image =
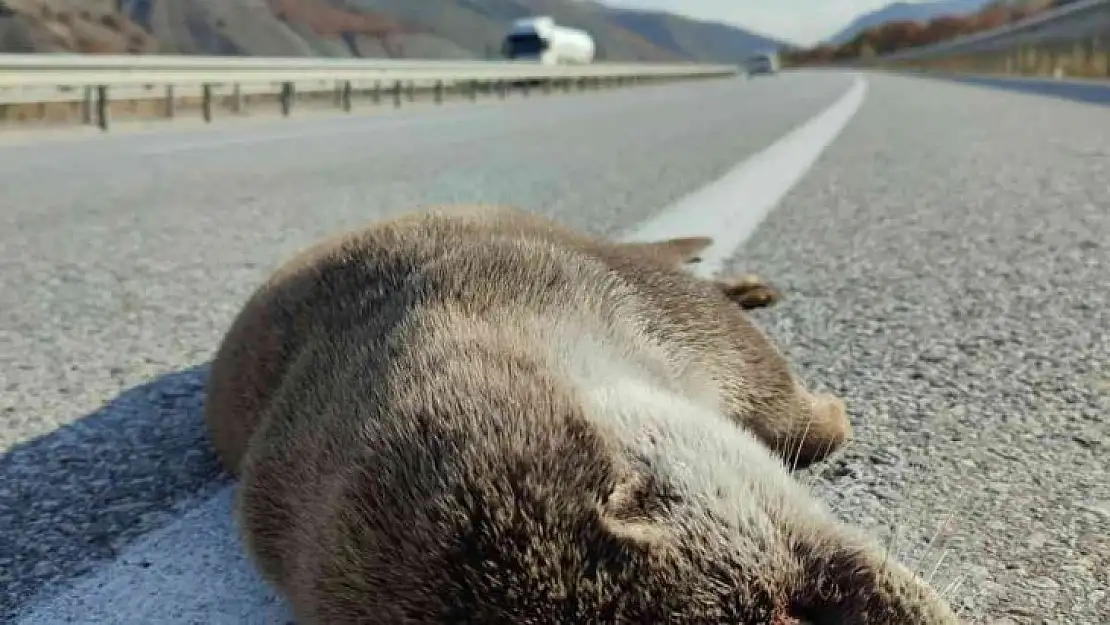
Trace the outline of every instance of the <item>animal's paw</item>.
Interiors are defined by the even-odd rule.
[[[830,393],[810,394],[806,392],[808,403],[806,414],[807,420],[796,424],[792,443],[785,446],[785,461],[795,469],[800,469],[821,461],[842,447],[851,437],[852,431],[844,400]]]
[[[737,279],[717,281],[723,293],[731,300],[745,310],[768,307],[782,299],[782,295],[780,291],[756,275],[748,274]]]

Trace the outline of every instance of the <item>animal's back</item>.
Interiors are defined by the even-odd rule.
[[[482,572],[472,566],[505,550],[518,551],[516,562],[507,565],[550,568],[546,577],[552,584],[575,583],[577,572],[566,567],[568,557],[584,566],[598,557],[573,537],[585,529],[579,524],[607,499],[623,479],[614,462],[620,449],[582,413],[581,399],[566,376],[580,379],[628,374],[604,370],[620,364],[665,386],[674,384],[665,352],[657,345],[640,342],[634,321],[648,304],[603,262],[574,247],[575,237],[513,213],[425,215],[385,223],[308,251],[277,272],[248,306],[224,346],[235,345],[234,332],[250,332],[268,339],[252,343],[269,347],[264,373],[253,370],[259,356],[241,348],[238,360],[218,354],[213,374],[213,401],[207,414],[222,456],[242,472],[241,515],[247,545],[268,578],[275,581],[314,622],[350,622],[353,614],[374,615],[379,622],[480,622],[484,610],[495,609],[499,601],[480,600],[465,593],[481,587],[483,594],[539,591],[483,584]],[[267,378],[244,420],[243,404],[226,401],[246,388],[245,381]],[[532,535],[498,536],[499,528],[522,532],[521,520],[509,522],[498,515],[534,516]],[[344,582],[358,585],[358,601],[344,607]],[[234,437],[221,437],[221,429],[238,420]],[[371,578],[345,579],[352,571],[371,572]],[[564,595],[566,606],[589,605]],[[569,593],[569,588],[551,588],[540,593]],[[529,607],[516,616],[540,617]],[[508,618],[509,614],[485,612],[485,617]],[[357,556],[346,553],[357,539]]]
[[[692,278],[668,261],[641,250],[614,245],[576,233],[538,215],[503,207],[465,206],[414,213],[325,240],[305,250],[286,262],[256,291],[233,322],[214,359],[209,383],[206,415],[216,450],[227,469],[237,473],[244,447],[288,369],[307,345],[338,340],[338,329],[357,330],[377,340],[390,335],[415,312],[446,304],[469,309],[477,319],[499,310],[507,314],[573,316],[640,341],[639,348],[656,351],[654,367],[665,367],[660,384],[676,373],[690,384],[714,387],[703,392],[715,395],[717,382],[706,378],[744,380],[735,369],[726,376],[711,370],[743,368],[757,389],[773,380],[790,379],[785,363],[765,338],[710,283]],[[752,353],[760,367],[748,367],[745,360]],[[761,349],[775,358],[760,358]]]

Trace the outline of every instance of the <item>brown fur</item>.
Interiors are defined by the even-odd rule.
[[[786,464],[813,462],[840,446],[851,433],[840,399],[806,392],[776,348],[744,317],[745,295],[767,286],[761,281],[722,282],[698,279],[683,269],[710,240],[684,239],[652,244],[618,244],[586,237],[531,214],[505,208],[465,207],[412,214],[320,243],[287,262],[254,295],[232,325],[213,363],[206,412],[213,443],[225,465],[241,477],[239,513],[248,550],[266,577],[284,593],[303,624],[654,622],[687,623],[956,623],[955,618],[926,585],[826,514],[788,474]]]
[[[700,262],[701,258],[696,255],[712,243],[712,237],[685,237],[656,242],[634,243],[619,244],[617,247],[623,251],[646,254],[663,263],[675,266]],[[744,309],[753,309],[771,306],[783,297],[778,290],[757,276],[748,274],[736,280],[720,280],[714,281],[728,298],[740,305]]]

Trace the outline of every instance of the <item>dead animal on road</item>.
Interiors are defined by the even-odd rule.
[[[697,278],[687,268],[710,238],[625,244],[589,237],[522,210],[480,206],[430,209],[375,223],[310,247],[278,269],[251,297],[225,336],[212,366],[205,413],[211,437],[222,462],[240,478],[237,508],[246,548],[263,574],[284,595],[301,625],[495,623],[943,624],[959,622],[933,589],[858,532],[834,519],[789,472],[792,467],[820,460],[851,436],[844,405],[836,396],[809,393],[773,344],[749,321],[743,308],[778,296],[743,297],[772,287],[757,279],[718,281]]]

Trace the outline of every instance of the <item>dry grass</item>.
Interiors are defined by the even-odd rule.
[[[1101,79],[1110,79],[1110,48],[1096,39],[1075,42],[1067,45],[1060,44],[1031,47],[1000,53],[958,56],[941,59],[894,62],[884,64],[891,67],[922,70],[1014,76]]]
[[[819,65],[854,59],[868,59],[902,50],[929,45],[980,32],[988,31],[1012,23],[1019,22],[1050,8],[1052,3],[1047,0],[1022,0],[1004,5],[992,2],[976,12],[963,15],[944,15],[933,18],[926,23],[906,20],[895,20],[862,31],[851,40],[840,45],[821,44],[812,48],[785,52],[783,62],[789,66]]]

